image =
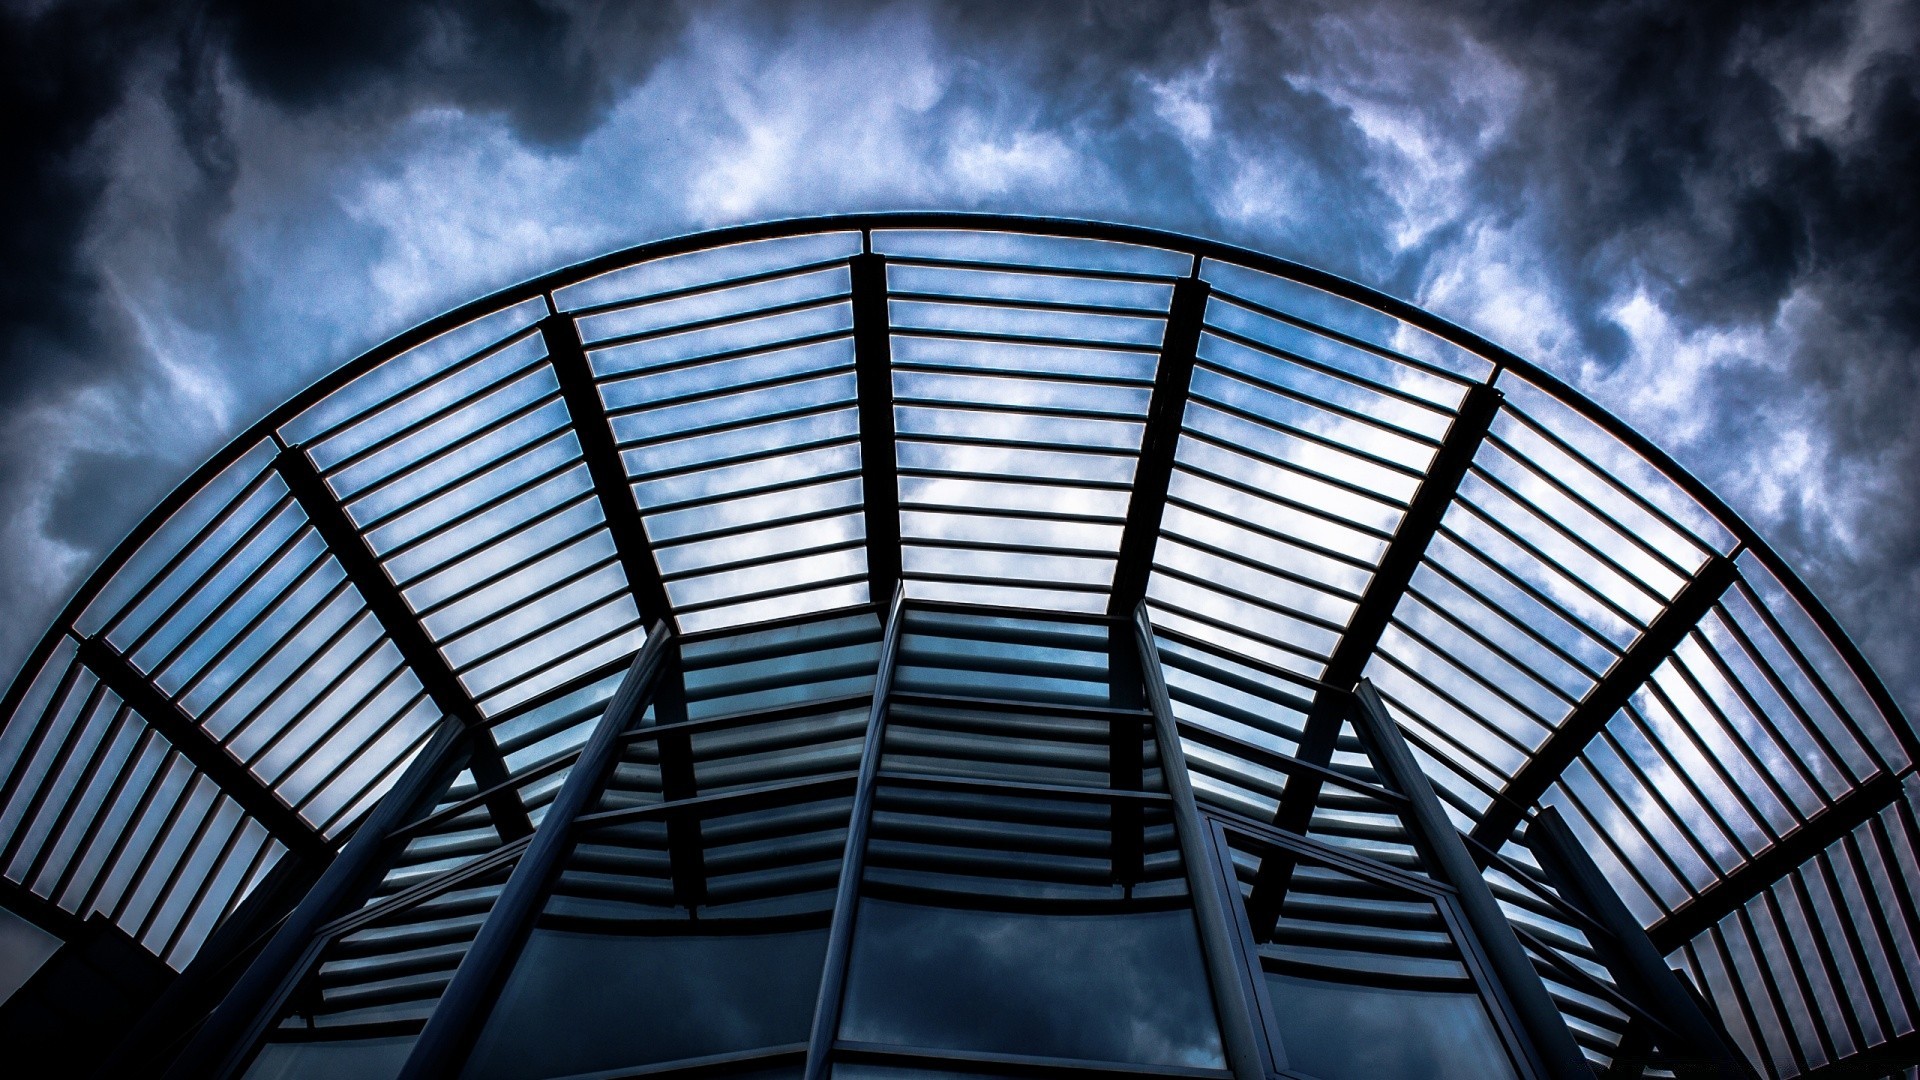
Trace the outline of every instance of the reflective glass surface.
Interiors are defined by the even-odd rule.
[[[1348,872],[1280,847],[1234,837],[1233,845],[1261,977],[1255,996],[1262,997],[1276,1060],[1293,1073],[1321,1080],[1492,1080],[1517,1076],[1473,974],[1455,940],[1463,924],[1443,909],[1446,898],[1392,885],[1387,873]],[[1287,868],[1283,878],[1270,876],[1276,862]]]
[[[475,1080],[518,1080],[709,1056],[744,1049],[805,1043],[826,943],[826,928],[788,930],[744,920],[717,920],[708,925],[691,921],[662,934],[660,927],[641,926],[635,934],[537,929],[527,946],[464,1075]]]
[[[848,695],[871,694],[878,653],[879,620],[865,614],[690,641],[662,677],[650,707],[625,734],[544,907],[489,1016],[462,1075],[473,1080],[520,1080],[653,1065],[805,1045],[813,1016],[869,705]]]
[[[60,946],[60,939],[4,909],[0,909],[0,1004],[30,979]]]
[[[899,665],[890,697],[839,1033],[842,1043],[1160,1066],[1224,1067],[1223,1051],[1139,668],[1129,625],[910,608],[904,612]]]
[[[1265,973],[1266,988],[1292,1071],[1324,1080],[1488,1080],[1515,1075],[1478,995],[1472,992],[1438,992],[1306,978],[1270,971]]]
[[[414,1043],[414,1036],[407,1036],[331,1041],[273,1043],[263,1049],[245,1075],[246,1080],[318,1080],[334,1077],[354,1077],[358,1080],[382,1080],[398,1075]]]
[[[853,1041],[1122,1062],[1221,1067],[1224,1061],[1191,913],[1183,908],[1101,914],[960,910],[867,898],[861,905],[841,1037]]]

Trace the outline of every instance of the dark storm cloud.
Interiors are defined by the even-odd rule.
[[[10,164],[0,171],[0,205],[7,207],[0,234],[0,405],[34,393],[47,381],[71,377],[59,364],[96,344],[94,303],[99,281],[80,251],[91,213],[104,183],[88,143],[96,127],[119,104],[124,88],[124,57],[149,43],[164,21],[153,5],[72,4],[34,15],[11,10],[0,16],[0,145],[6,146]]]
[[[443,182],[449,205],[481,204],[469,229],[521,227],[563,236],[527,258],[548,259],[744,217],[923,205],[1123,218],[1270,249],[1437,306],[1592,389],[1733,498],[1868,638],[1869,650],[1918,703],[1920,639],[1920,427],[1910,420],[1920,401],[1920,213],[1914,16],[1912,4],[1460,4],[1065,3],[599,4],[515,0],[406,4],[382,0],[262,4],[220,0],[201,5],[69,3],[0,14],[0,89],[10,148],[0,318],[3,503],[37,506],[37,520],[11,526],[95,556],[133,511],[87,512],[88,490],[136,491],[143,447],[84,444],[23,450],[25,404],[102,387],[135,399],[157,382],[149,314],[114,291],[130,265],[169,328],[191,332],[172,368],[232,393],[230,429],[151,449],[152,469],[182,475],[193,457],[316,371],[413,320],[538,265],[487,262],[433,231],[411,163],[433,178],[455,158],[436,139],[484,141],[491,124],[528,155],[527,176],[487,176],[509,149]],[[1660,373],[1657,341],[1620,314],[1634,295],[1648,296],[1684,345],[1726,334],[1733,350],[1687,376],[1694,400],[1636,414],[1634,382]],[[414,290],[365,322],[306,314],[306,308],[382,299],[377,288],[338,289],[397,245],[419,248],[402,276]],[[1796,438],[1810,447],[1792,474],[1769,480],[1767,458]],[[523,203],[489,201],[502,190],[554,176],[554,188]],[[370,174],[394,190],[389,202],[342,204]],[[1526,318],[1499,322],[1502,282],[1518,282]],[[1508,276],[1476,285],[1473,271],[1504,260]]]
[[[262,5],[241,0],[216,0],[207,18],[212,32],[246,85],[274,102],[300,109],[352,110],[397,118],[423,103],[445,103],[505,114],[522,137],[544,144],[563,144],[579,139],[600,119],[616,91],[636,80],[679,18],[675,7],[655,4],[549,4],[520,0],[395,4],[387,0],[302,0]]]
[[[126,97],[129,79],[143,63],[165,64],[164,100],[200,182],[181,195],[179,246],[193,247],[215,226],[239,167],[215,79],[222,69],[265,99],[294,110],[325,110],[357,128],[380,128],[431,104],[500,112],[528,141],[559,146],[578,139],[600,119],[616,91],[641,76],[678,18],[676,8],[652,5],[580,5],[563,9],[527,0],[434,4],[363,0],[188,4],[81,2],[0,13],[0,132],[12,163],[0,176],[0,194],[8,208],[0,236],[6,269],[0,294],[0,403],[54,387],[111,378],[134,346],[101,314],[100,277],[87,255],[88,231],[108,181],[95,137]]]
[[[1806,482],[1815,488],[1774,507],[1757,523],[1830,601],[1911,706],[1920,683],[1913,612],[1920,607],[1920,342],[1920,68],[1913,11],[1896,7],[1868,28],[1874,5],[1639,4],[1593,6],[1529,5],[1483,8],[1471,17],[1477,34],[1529,73],[1529,121],[1478,169],[1477,202],[1516,215],[1531,210],[1544,225],[1539,238],[1590,359],[1620,365],[1629,343],[1605,312],[1628,283],[1640,283],[1682,327],[1697,331],[1784,326],[1774,354],[1750,358],[1766,375],[1747,368],[1718,373],[1703,390],[1718,404],[1698,441],[1706,457],[1683,455],[1739,503],[1751,464],[1729,458],[1804,432],[1827,446],[1830,457]],[[1832,117],[1808,116],[1807,87],[1822,70],[1845,105]],[[1888,51],[1851,71],[1843,64],[1858,35]]]
[[[1530,74],[1529,123],[1482,165],[1480,195],[1487,208],[1545,201],[1565,286],[1596,309],[1630,276],[1643,275],[1667,291],[1676,311],[1699,322],[1769,320],[1792,289],[1810,276],[1840,266],[1857,266],[1887,315],[1918,331],[1908,289],[1920,226],[1910,171],[1915,145],[1912,62],[1880,61],[1856,78],[1856,118],[1835,134],[1812,133],[1794,113],[1780,85],[1845,49],[1852,8],[1842,5],[1644,4],[1523,5],[1481,10],[1471,20],[1486,41]],[[1589,342],[1598,357],[1616,359],[1616,351],[1597,338]]]

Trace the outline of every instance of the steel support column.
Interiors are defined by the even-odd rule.
[[[838,1031],[853,930],[883,743],[889,695],[900,641],[904,607],[904,590],[896,586],[888,611],[845,846],[809,1042],[803,1080],[825,1080],[830,1066],[832,1049]]]
[[[1476,864],[1408,748],[1396,724],[1371,684],[1363,679],[1356,691],[1355,724],[1377,768],[1408,801],[1407,816],[1435,877],[1456,889],[1456,898],[1480,950],[1520,1022],[1541,1070],[1551,1080],[1591,1080],[1592,1072]]]
[[[666,823],[670,872],[675,900],[695,919],[706,900],[706,879],[701,819],[696,812],[671,813]],[[664,731],[655,738],[664,801],[671,806],[698,797],[691,735],[684,730]],[[670,728],[687,722],[686,687],[676,651],[663,673],[654,695],[655,723]]]
[[[456,754],[467,732],[451,718],[443,718],[437,731],[392,787],[377,803],[327,870],[293,909],[208,1018],[166,1074],[168,1080],[184,1080],[208,1076],[224,1077],[237,1073],[266,1027],[272,1023],[274,1010],[306,966],[302,962],[317,946],[314,933],[339,911],[371,888],[388,852],[388,836],[444,784],[458,763]]]
[[[573,842],[574,821],[598,794],[619,750],[621,735],[642,715],[671,652],[673,634],[663,622],[655,624],[531,839],[422,1031],[401,1074],[401,1080],[426,1080],[457,1076],[490,1009],[495,994],[524,943]]]
[[[1679,1045],[1662,1045],[1667,1053],[1709,1063],[1723,1078],[1751,1076],[1751,1070],[1666,963],[1663,956],[1570,831],[1556,809],[1548,805],[1537,814],[1526,831],[1526,841],[1565,899],[1592,918],[1606,931],[1592,943],[1620,987],[1627,989],[1657,1022],[1665,1027]]]
[[[289,857],[280,859],[229,916],[221,921],[202,947],[151,1007],[127,1030],[115,1048],[93,1073],[94,1080],[118,1080],[129,1075],[149,1075],[194,1033],[196,1025],[224,1000],[246,969],[331,864]]]
[[[1248,901],[1250,925],[1257,941],[1269,940],[1279,918],[1297,861],[1289,852],[1276,852],[1263,859]],[[1341,692],[1321,691],[1315,697],[1313,706],[1307,717],[1295,757],[1299,761],[1319,767],[1329,766],[1341,728],[1351,709],[1351,695]],[[1272,820],[1279,829],[1305,836],[1324,781],[1315,773],[1303,770],[1289,775]]]
[[[1176,836],[1185,868],[1228,1064],[1237,1080],[1264,1080],[1265,1068],[1254,1027],[1253,1003],[1247,999],[1235,932],[1228,928],[1226,904],[1239,902],[1236,896],[1222,896],[1213,871],[1213,836],[1200,819],[1144,599],[1135,608],[1133,623],[1140,651],[1142,672],[1160,754],[1162,771],[1172,803]]]

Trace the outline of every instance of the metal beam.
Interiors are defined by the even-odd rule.
[[[870,600],[877,605],[892,599],[902,571],[896,439],[890,344],[891,327],[884,256],[867,252],[850,259],[852,312],[861,453],[863,502]]]
[[[315,933],[335,914],[370,891],[390,849],[388,837],[419,806],[443,786],[458,761],[453,756],[467,733],[456,721],[443,717],[440,728],[385,795],[376,804],[337,857],[292,910],[171,1065],[167,1080],[234,1075],[244,1065],[255,1043],[272,1022],[278,1006],[306,969],[302,960],[316,948]]]
[[[400,1074],[403,1080],[457,1077],[492,1006],[496,992],[532,930],[534,920],[573,845],[575,820],[601,791],[621,747],[621,736],[644,712],[672,652],[673,635],[665,623],[656,623],[544,816],[428,1020]]]
[[[1619,898],[1553,806],[1547,806],[1538,813],[1526,831],[1526,841],[1564,899],[1595,920],[1607,933],[1592,936],[1594,948],[1613,976],[1617,985],[1635,999],[1672,1037],[1672,1041],[1655,1039],[1664,1054],[1711,1067],[1719,1076],[1750,1076],[1748,1065],[1670,967],[1646,931]]]
[[[1378,771],[1408,800],[1407,817],[1436,878],[1454,887],[1461,912],[1477,945],[1519,1021],[1549,1080],[1591,1080],[1592,1072],[1554,1002],[1545,989],[1504,912],[1493,897],[1478,867],[1408,748],[1396,724],[1371,684],[1363,680],[1356,691],[1355,726]]]
[[[406,601],[365,537],[360,533],[303,446],[283,448],[273,463],[309,520],[438,710],[460,722],[472,736],[470,764],[478,787],[501,789],[487,803],[494,826],[503,839],[512,840],[534,831],[516,790],[503,786],[510,779],[503,758],[475,703]]]
[[[676,902],[688,910],[690,917],[696,918],[707,894],[702,827],[698,812],[670,813],[667,820],[667,838],[671,881]],[[685,730],[674,730],[661,733],[655,740],[664,801],[669,805],[698,798],[691,733]],[[688,719],[684,673],[676,649],[658,683],[653,697],[656,726],[683,727]]]
[[[889,606],[851,811],[820,983],[810,1030],[803,1080],[825,1080],[830,1074],[832,1049],[838,1034],[856,908],[864,865],[888,710],[888,702],[902,635],[904,591],[896,586]]]
[[[1137,601],[1133,619],[1147,701],[1152,717],[1164,781],[1173,806],[1175,831],[1182,857],[1229,1068],[1237,1080],[1263,1080],[1266,1074],[1259,1036],[1255,1033],[1254,1003],[1247,1000],[1242,962],[1235,941],[1239,934],[1228,929],[1228,904],[1238,902],[1234,895],[1223,896],[1213,850],[1213,836],[1200,819],[1155,639],[1144,601]]]
[[[1167,317],[1123,534],[1107,611],[1114,618],[1130,617],[1145,594],[1159,532],[1210,292],[1209,284],[1198,277],[1199,260],[1195,259],[1193,275],[1175,283]]]
[[[1278,921],[1298,859],[1285,849],[1269,854],[1263,859],[1247,903],[1249,923],[1257,941],[1270,941]],[[1350,693],[1324,690],[1317,693],[1294,758],[1322,769],[1330,764],[1340,730],[1351,711]],[[1273,819],[1275,827],[1303,836],[1307,833],[1323,782],[1312,770],[1303,770],[1289,774]]]
[[[671,618],[671,605],[616,440],[573,316],[558,312],[540,322],[540,330],[549,361],[555,373],[603,515],[644,625]]]
[[[1321,678],[1323,682],[1340,690],[1350,689],[1361,676],[1467,472],[1503,400],[1503,393],[1488,384],[1474,384],[1467,392],[1407,510],[1334,651]]]
[[[1526,809],[1534,805],[1614,716],[1699,623],[1734,580],[1738,571],[1733,559],[1716,555],[1698,569],[1669,605],[1617,660],[1502,789],[1472,833],[1473,840],[1497,852],[1523,820]]]
[[[1853,789],[1768,848],[1726,874],[1648,928],[1647,933],[1662,954],[1671,953],[1746,904],[1749,900],[1867,821],[1901,797],[1901,784],[1893,774],[1883,772]]]
[[[1108,626],[1108,672],[1109,704],[1116,710],[1134,710],[1138,712],[1117,711],[1108,720],[1109,789],[1133,792],[1144,791],[1145,739],[1149,734],[1139,653],[1129,624],[1113,623]],[[1111,868],[1114,881],[1122,886],[1128,897],[1144,876],[1145,828],[1144,808],[1138,801],[1121,799],[1111,803]]]
[[[331,847],[320,833],[171,698],[100,635],[84,638],[78,646],[78,660],[196,767],[287,848],[300,858],[331,858]]]

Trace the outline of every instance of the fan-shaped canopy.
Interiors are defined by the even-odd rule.
[[[1284,261],[1192,238],[1102,224],[915,213],[803,220],[690,236],[604,256],[474,301],[353,360],[245,432],[156,509],[89,580],[40,645],[0,708],[0,825],[9,903],[111,919],[176,968],[284,854],[336,848],[446,714],[491,733],[497,756],[473,765],[481,783],[539,768],[558,754],[553,718],[574,690],[622,671],[657,617],[687,637],[907,596],[1040,610],[1125,613],[1145,599],[1173,689],[1212,704],[1182,722],[1200,800],[1268,818],[1260,711],[1305,710],[1315,686],[1373,681],[1464,832],[1498,852],[1541,805],[1556,805],[1655,940],[1777,1064],[1809,1045],[1866,1047],[1915,1028],[1916,734],[1829,616],[1754,532],[1666,456],[1551,376],[1469,332],[1363,287]]]

